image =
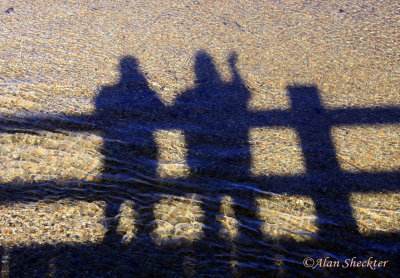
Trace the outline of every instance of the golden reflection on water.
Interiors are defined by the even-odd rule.
[[[118,216],[119,222],[116,230],[118,234],[122,235],[121,243],[125,244],[129,243],[137,237],[138,225],[142,224],[138,222],[139,216],[135,209],[135,205],[133,201],[127,200],[121,204],[120,209]]]
[[[154,206],[154,213],[155,219],[152,225],[154,229],[151,235],[152,238],[155,243],[160,245],[173,244],[173,245],[190,242],[201,239],[203,235],[204,217],[204,213],[200,206],[200,202],[195,194],[184,197],[172,196],[165,196]]]
[[[48,132],[43,132],[39,135],[33,135],[20,133],[16,134],[1,134],[0,139],[0,183],[17,182],[44,182],[53,180],[70,179],[91,180],[101,175],[103,168],[103,157],[100,152],[103,142],[102,138],[96,135],[83,133],[71,133],[67,135]]]
[[[0,230],[4,236],[0,244],[4,246],[23,246],[35,244],[78,243],[101,243],[107,230],[104,213],[106,205],[103,201],[92,202],[64,199],[58,202],[10,203],[0,206]],[[201,208],[198,196],[194,195],[182,197],[165,195],[154,207],[155,222],[151,223],[138,223],[139,218],[134,202],[128,200],[121,205],[118,217],[119,221],[117,232],[122,235],[122,244],[130,243],[136,239],[138,226],[149,224],[152,228],[151,237],[156,245],[178,245],[195,242],[203,237],[204,221],[204,213]],[[316,224],[316,211],[311,198],[300,196],[277,195],[269,198],[256,198],[255,202],[258,209],[257,214],[262,223],[260,228],[266,239],[280,240],[292,239],[298,242],[310,240],[318,231]],[[379,232],[395,233],[400,231],[398,224],[400,220],[400,193],[352,193],[350,197],[350,204],[360,233],[367,236]],[[238,227],[239,223],[235,217],[231,197],[226,195],[222,197],[220,205],[220,214],[217,218],[221,225],[219,236],[228,241],[233,241],[239,237]]]
[[[157,173],[160,177],[165,178],[171,178],[186,177],[189,175],[190,171],[186,161],[187,154],[187,150],[185,141],[185,137],[183,131],[179,130],[156,130],[153,134],[154,139],[157,145],[158,151],[158,162]]]
[[[363,235],[370,235],[377,232],[398,233],[400,232],[400,193],[352,193],[350,196],[350,202],[353,212],[353,216],[357,224],[359,232]]]
[[[266,239],[292,239],[298,242],[310,240],[312,239],[312,235],[318,232],[318,229],[316,225],[316,213],[313,201],[308,197],[298,196],[278,195],[267,198],[256,198],[256,203],[258,207],[258,218],[264,222],[261,226],[261,230]]]
[[[77,243],[87,244],[88,243],[100,243],[105,235],[106,229],[104,223],[106,202],[99,201],[91,202],[65,199],[58,202],[13,203],[5,204],[0,206],[0,230],[3,235],[1,245],[4,246],[20,246],[36,244]]]
[[[233,202],[233,198],[227,195],[226,195],[221,198],[220,213],[220,218],[219,216],[218,220],[220,223],[221,227],[219,232],[220,236],[227,240],[233,241],[238,235],[238,228],[239,224],[237,219],[235,218],[235,214],[234,210],[232,206]]]
[[[252,158],[251,165],[251,173],[256,176],[290,175],[297,175],[305,173],[306,169],[303,157],[299,138],[297,132],[291,128],[252,128],[249,133],[251,148],[251,154]]]

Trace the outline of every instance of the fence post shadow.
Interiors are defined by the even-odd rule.
[[[292,107],[292,125],[298,134],[300,139],[302,152],[305,161],[306,175],[315,193],[312,195],[317,215],[317,221],[318,231],[321,236],[329,230],[335,229],[335,226],[339,226],[338,220],[353,233],[357,233],[357,226],[352,215],[352,210],[348,198],[348,192],[342,189],[344,174],[340,168],[331,136],[331,122],[320,100],[318,89],[314,86],[291,86],[287,87]],[[332,212],[326,205],[326,200],[320,196],[331,196],[335,202],[345,204],[341,208],[340,215],[335,215],[337,219],[332,219]]]

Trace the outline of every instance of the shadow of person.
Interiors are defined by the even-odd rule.
[[[257,219],[254,214],[253,203],[253,195],[248,191],[231,185],[237,182],[246,181],[250,175],[251,159],[249,137],[249,124],[247,120],[249,114],[247,104],[250,98],[250,93],[246,88],[236,68],[236,54],[231,54],[229,61],[232,74],[232,80],[227,82],[222,81],[211,57],[206,52],[199,52],[195,59],[195,68],[196,86],[192,89],[185,92],[176,100],[172,110],[182,122],[180,126],[185,136],[187,151],[187,160],[190,170],[189,180],[195,179],[194,184],[198,186],[199,194],[202,198],[203,210],[206,214],[204,219],[203,242],[217,242],[221,239],[221,243],[227,247],[232,246],[230,242],[220,238],[219,233],[223,227],[216,218],[221,214],[221,201],[224,196],[229,196],[234,212],[234,217],[239,221],[239,229],[235,241],[242,242],[246,238],[253,242],[261,237],[257,225],[246,223],[248,219]],[[251,225],[251,229],[242,229]]]
[[[102,175],[101,179],[103,184],[109,184],[111,189],[117,189],[119,185],[128,183],[134,187],[140,187],[141,181],[153,180],[156,174],[157,158],[157,147],[152,134],[157,125],[155,115],[164,109],[164,105],[150,88],[135,58],[128,56],[121,59],[119,67],[121,75],[118,83],[112,86],[103,87],[95,100],[96,113],[92,117],[101,123],[101,131],[104,142],[103,147],[104,158]],[[104,241],[107,242],[111,240],[120,241],[122,237],[116,233],[116,229],[121,202],[116,193],[115,200],[110,194],[105,214],[109,222],[109,228]]]
[[[196,85],[194,89],[185,92],[177,99],[173,109],[185,122],[182,126],[185,135],[187,148],[187,161],[192,175],[207,177],[216,177],[228,179],[242,179],[247,177],[250,164],[250,155],[248,138],[247,125],[242,117],[246,114],[248,101],[250,94],[243,85],[235,68],[236,57],[233,53],[230,59],[231,68],[234,75],[233,82],[222,82],[210,56],[204,52],[199,52],[196,57],[195,64]]]

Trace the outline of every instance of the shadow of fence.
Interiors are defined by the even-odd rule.
[[[173,106],[165,106],[150,88],[133,56],[123,58],[120,64],[121,78],[117,84],[102,88],[95,101],[96,110],[93,114],[74,117],[32,118],[0,118],[0,132],[38,134],[42,129],[54,132],[83,131],[96,133],[104,138],[104,171],[100,181],[69,181],[71,186],[57,186],[57,180],[36,184],[2,184],[1,202],[31,202],[47,198],[57,190],[62,197],[89,201],[102,200],[107,202],[105,217],[112,220],[108,223],[109,229],[101,244],[47,245],[29,246],[3,250],[3,257],[8,256],[8,274],[17,277],[39,277],[43,276],[70,277],[113,277],[195,275],[235,276],[241,274],[264,275],[268,270],[277,275],[287,273],[274,260],[276,254],[287,254],[289,249],[297,250],[299,261],[286,261],[287,265],[299,268],[306,274],[308,270],[301,267],[301,257],[319,254],[318,248],[332,254],[340,249],[342,255],[367,257],[367,251],[357,247],[398,246],[399,233],[382,233],[366,236],[359,233],[349,199],[351,193],[381,192],[392,193],[400,191],[400,172],[362,172],[352,173],[341,170],[331,136],[331,128],[342,125],[353,125],[400,124],[400,107],[325,109],[322,105],[317,87],[309,85],[289,86],[287,89],[292,108],[287,110],[249,111],[247,107],[250,95],[236,68],[236,55],[232,55],[229,60],[233,78],[230,82],[222,82],[208,53],[198,52],[195,63],[196,85],[178,98]],[[116,248],[123,238],[116,230],[119,211],[125,191],[133,188],[140,193],[151,193],[144,202],[151,208],[139,217],[144,224],[155,221],[154,207],[163,193],[174,195],[197,194],[201,197],[201,209],[206,212],[202,239],[179,247],[156,245],[150,237],[152,225],[141,225],[140,240]],[[314,203],[317,216],[318,233],[310,240],[300,244],[288,239],[282,239],[277,242],[266,239],[262,233],[255,206],[255,197],[269,197],[265,192],[311,197]],[[276,175],[265,177],[252,175],[249,130],[258,127],[280,127],[294,129],[299,137],[306,172],[294,176]],[[158,148],[153,136],[156,130],[182,130],[187,148],[187,161],[190,173],[186,178],[162,179],[157,177]],[[226,195],[231,196],[236,218],[240,224],[237,238],[230,243],[216,236],[221,228],[215,218],[220,208],[221,198]],[[132,161],[139,158],[143,165],[135,170]],[[82,190],[73,186],[80,182],[80,188],[87,186],[93,190]],[[106,195],[108,190],[120,198],[113,199]],[[123,177],[117,182],[109,178],[116,175]],[[51,193],[46,189],[48,185],[52,187]],[[387,249],[382,256],[391,254]],[[392,268],[392,274],[400,270]],[[136,175],[144,170],[142,177]]]

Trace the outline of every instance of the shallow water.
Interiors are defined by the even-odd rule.
[[[397,123],[400,113],[399,108],[389,108],[349,110],[325,110],[319,99],[318,88],[311,86],[287,87],[293,110],[249,111],[247,105],[250,95],[236,71],[234,56],[230,62],[234,79],[229,82],[221,81],[208,54],[199,53],[196,58],[195,71],[197,79],[196,86],[181,95],[172,106],[165,106],[150,89],[132,57],[121,60],[121,78],[116,85],[102,88],[95,100],[96,111],[91,115],[15,118],[2,118],[1,152],[3,157],[1,195],[3,216],[2,237],[3,254],[1,271],[12,277],[32,277],[53,276],[57,277],[202,276],[278,276],[353,273],[362,277],[368,272],[395,277],[399,270],[394,260],[400,251],[398,223],[400,219],[399,173],[395,171],[344,171],[338,160],[329,128],[335,124],[376,123]],[[371,258],[390,262],[377,271],[367,267],[344,267],[346,260],[355,257],[358,262]],[[307,257],[340,261],[341,267],[317,266],[310,269],[302,264]]]

